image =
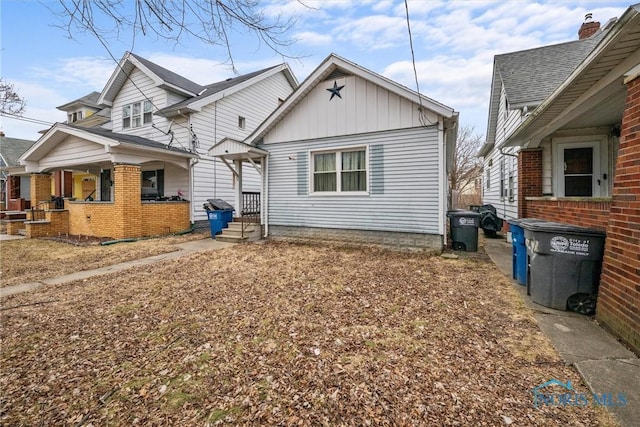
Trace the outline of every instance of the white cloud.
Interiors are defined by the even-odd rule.
[[[296,34],[295,38],[301,43],[311,46],[319,46],[326,47],[332,44],[333,39],[331,35],[325,33],[325,34],[314,32],[309,31],[305,32],[301,32]]]

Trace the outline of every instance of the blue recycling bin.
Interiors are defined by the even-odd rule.
[[[208,210],[207,213],[210,226],[211,238],[215,238],[216,235],[220,233],[224,227],[224,222],[223,218],[224,214],[224,211],[218,210]]]
[[[512,277],[521,285],[526,286],[527,282],[527,270],[528,264],[527,255],[527,251],[524,233],[524,229],[520,225],[520,220],[510,220],[509,222],[512,239]]]
[[[234,209],[223,209],[222,211],[221,209],[222,214],[223,228],[227,228],[228,227],[228,223],[233,221],[233,215]]]

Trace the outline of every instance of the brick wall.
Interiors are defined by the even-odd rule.
[[[606,245],[596,315],[601,324],[628,343],[640,355],[640,77],[627,83],[627,94],[625,110],[622,122],[620,144],[616,166],[610,214],[608,220]]]
[[[533,217],[526,212],[527,206],[525,202],[527,197],[542,197],[542,149],[527,149],[519,151],[518,158],[518,191],[517,195],[518,201],[518,217],[522,218]]]
[[[35,208],[39,202],[44,201],[50,201],[52,195],[51,190],[52,182],[50,174],[30,174],[30,184],[31,206]]]
[[[146,202],[142,203],[142,236],[155,236],[169,234],[187,230],[190,228],[190,203],[185,201],[178,201],[174,202]]]
[[[611,202],[608,200],[592,201],[594,200],[544,199],[538,200],[529,200],[523,201],[526,205],[525,209],[527,217],[565,223],[605,231],[611,206]]]

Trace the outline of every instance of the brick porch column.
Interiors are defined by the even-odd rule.
[[[31,207],[35,208],[39,202],[46,201],[50,201],[52,194],[52,187],[51,175],[46,173],[35,173],[30,175],[30,185]]]
[[[527,218],[526,205],[526,197],[541,197],[543,193],[542,190],[542,149],[526,149],[520,151],[518,155],[518,192],[517,196],[518,202],[518,218]]]
[[[596,316],[601,324],[628,343],[636,352],[640,353],[640,137],[640,75],[627,82],[627,95],[621,130],[620,143],[615,173],[611,206],[607,228],[607,234]]]
[[[142,215],[141,192],[141,169],[139,165],[121,164],[116,164],[114,167],[114,230],[113,238],[129,238],[142,237]]]

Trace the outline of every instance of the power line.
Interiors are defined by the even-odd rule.
[[[51,127],[54,123],[53,123],[38,119],[29,117],[21,116],[9,113],[4,112],[0,112],[0,116],[1,116],[16,120],[23,121],[31,123],[38,124]]]
[[[422,101],[422,96],[420,93],[415,56],[412,37],[409,14],[408,0],[404,0],[406,14],[406,18],[409,40],[411,55],[412,59],[412,63],[417,92],[420,106],[419,111],[419,120],[423,126],[430,126],[435,124],[435,122],[431,122],[426,115],[424,107]]]

